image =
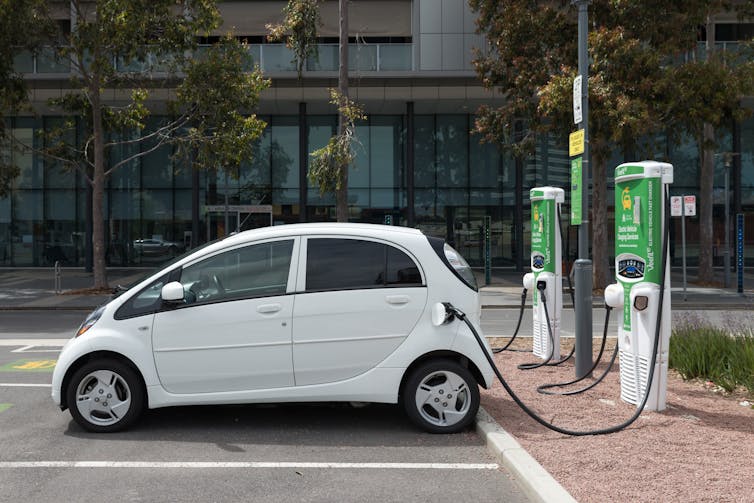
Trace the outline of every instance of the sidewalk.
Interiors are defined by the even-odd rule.
[[[50,268],[8,268],[0,270],[0,310],[73,310],[90,311],[109,300],[112,295],[100,294],[70,293],[93,287],[93,275],[79,268],[63,269],[61,273],[61,293],[56,294],[54,271]],[[108,279],[110,286],[129,285],[139,279],[151,269],[108,269]]]
[[[61,294],[56,294],[54,288],[55,283],[53,270],[49,268],[0,268],[0,310],[74,310],[89,311],[110,300],[110,295],[96,295],[71,292],[92,287],[93,275],[79,268],[63,269],[61,276]],[[680,271],[673,270],[671,274],[672,308],[683,310],[737,310],[754,309],[754,275],[746,273],[744,295],[738,294],[735,287],[735,275],[732,275],[733,288],[701,287],[688,283],[685,301]],[[480,288],[483,308],[499,309],[503,308],[518,309],[521,303],[522,273],[505,270],[494,270],[491,284]],[[110,285],[130,285],[154,269],[128,268],[108,269],[108,280]],[[563,307],[572,307],[567,281],[564,281]],[[604,305],[603,296],[593,296],[593,306],[598,308]],[[476,274],[479,284],[484,286],[484,275]],[[528,292],[527,305],[531,302],[531,292]],[[722,272],[718,270],[718,276],[722,276]]]

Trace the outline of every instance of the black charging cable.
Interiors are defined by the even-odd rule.
[[[593,388],[605,379],[611,370],[615,362],[619,346],[617,341],[610,361],[606,369],[601,376],[589,385],[583,388],[576,390],[572,390],[560,392],[549,391],[551,388],[564,387],[572,385],[582,381],[592,374],[600,362],[605,348],[610,315],[612,308],[606,305],[606,313],[602,341],[598,355],[590,369],[582,377],[566,382],[550,384],[545,384],[537,387],[537,391],[543,394],[569,396],[585,392]]]
[[[568,429],[557,426],[547,421],[531,409],[516,395],[500,372],[480,335],[471,322],[463,312],[448,303],[445,304],[447,310],[454,316],[461,320],[469,327],[485,357],[499,381],[517,405],[533,419],[545,427],[559,433],[571,436],[583,436],[608,434],[620,431],[631,425],[641,415],[648,400],[653,381],[657,359],[663,309],[668,250],[669,230],[669,218],[670,213],[668,191],[665,187],[666,203],[665,215],[666,231],[663,237],[662,250],[662,263],[661,282],[659,296],[659,303],[651,361],[644,395],[640,404],[630,418],[622,423],[608,428],[581,431]]]
[[[549,362],[545,364],[548,366],[559,366],[572,358],[575,352],[575,337],[574,342],[567,356],[556,362]],[[569,291],[572,307],[575,311],[575,304],[574,291],[569,272],[566,276],[568,280]],[[560,206],[556,205],[558,226],[561,239],[562,246],[564,238],[563,236]],[[563,246],[566,251],[566,260],[567,258],[567,246]]]
[[[514,341],[518,335],[522,320],[525,308],[525,303],[527,295],[527,288],[523,288],[521,295],[521,304],[517,323],[516,328],[513,335],[509,341],[503,347],[491,349],[493,353],[499,353],[508,349]],[[512,349],[509,351],[520,351],[518,350]]]
[[[537,281],[536,287],[539,293],[540,300],[543,304],[548,332],[549,342],[550,340],[548,356],[540,362],[519,364],[517,368],[521,370],[533,370],[547,365],[552,359],[554,355],[554,338],[546,302],[546,294],[545,296],[546,285],[545,281]]]

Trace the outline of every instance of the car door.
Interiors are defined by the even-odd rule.
[[[219,253],[183,267],[179,277],[185,292],[185,303],[173,309],[163,310],[155,315],[153,329],[153,352],[159,378],[166,390],[173,393],[197,393],[238,391],[292,386],[294,382],[291,347],[291,323],[293,303],[294,274],[299,238],[289,238],[250,244]]]
[[[412,331],[425,307],[427,294],[421,271],[416,262],[407,252],[391,244],[374,240],[326,237],[305,237],[300,254],[299,288],[294,309],[293,356],[296,386],[341,381],[361,374],[376,366],[397,348]]]

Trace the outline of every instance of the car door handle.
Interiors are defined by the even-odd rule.
[[[395,305],[400,305],[407,304],[410,300],[409,296],[403,295],[390,295],[385,298],[387,303]]]
[[[277,312],[281,310],[283,305],[279,304],[265,304],[263,305],[259,305],[257,308],[257,312],[264,314],[268,314]]]

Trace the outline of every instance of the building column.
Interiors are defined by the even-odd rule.
[[[85,272],[93,272],[93,224],[92,220],[93,202],[93,194],[92,185],[87,182],[85,194],[86,200],[85,240]]]
[[[407,216],[407,227],[415,227],[414,194],[414,106],[414,102],[407,102],[406,121],[407,137],[406,156],[406,194]]]
[[[515,235],[513,254],[514,252],[514,260],[516,271],[523,272],[524,264],[523,258],[524,254],[523,240],[523,190],[524,168],[524,159],[520,156],[514,156],[515,171],[514,214],[514,237]],[[522,126],[521,121],[516,121],[514,127],[514,134],[517,140],[521,137],[522,131]]]
[[[734,121],[732,131],[732,148],[735,155],[733,157],[733,170],[731,180],[733,191],[733,214],[742,213],[742,193],[741,188],[742,178],[741,174],[742,166],[742,154],[741,123],[738,121]]]
[[[308,195],[307,166],[308,150],[306,104],[304,101],[299,104],[299,194],[299,222],[307,222],[307,202]]]
[[[192,194],[191,198],[192,223],[191,227],[192,229],[192,233],[190,247],[193,248],[197,246],[202,240],[200,240],[200,177],[199,170],[192,164]],[[205,240],[209,238],[206,236]]]

